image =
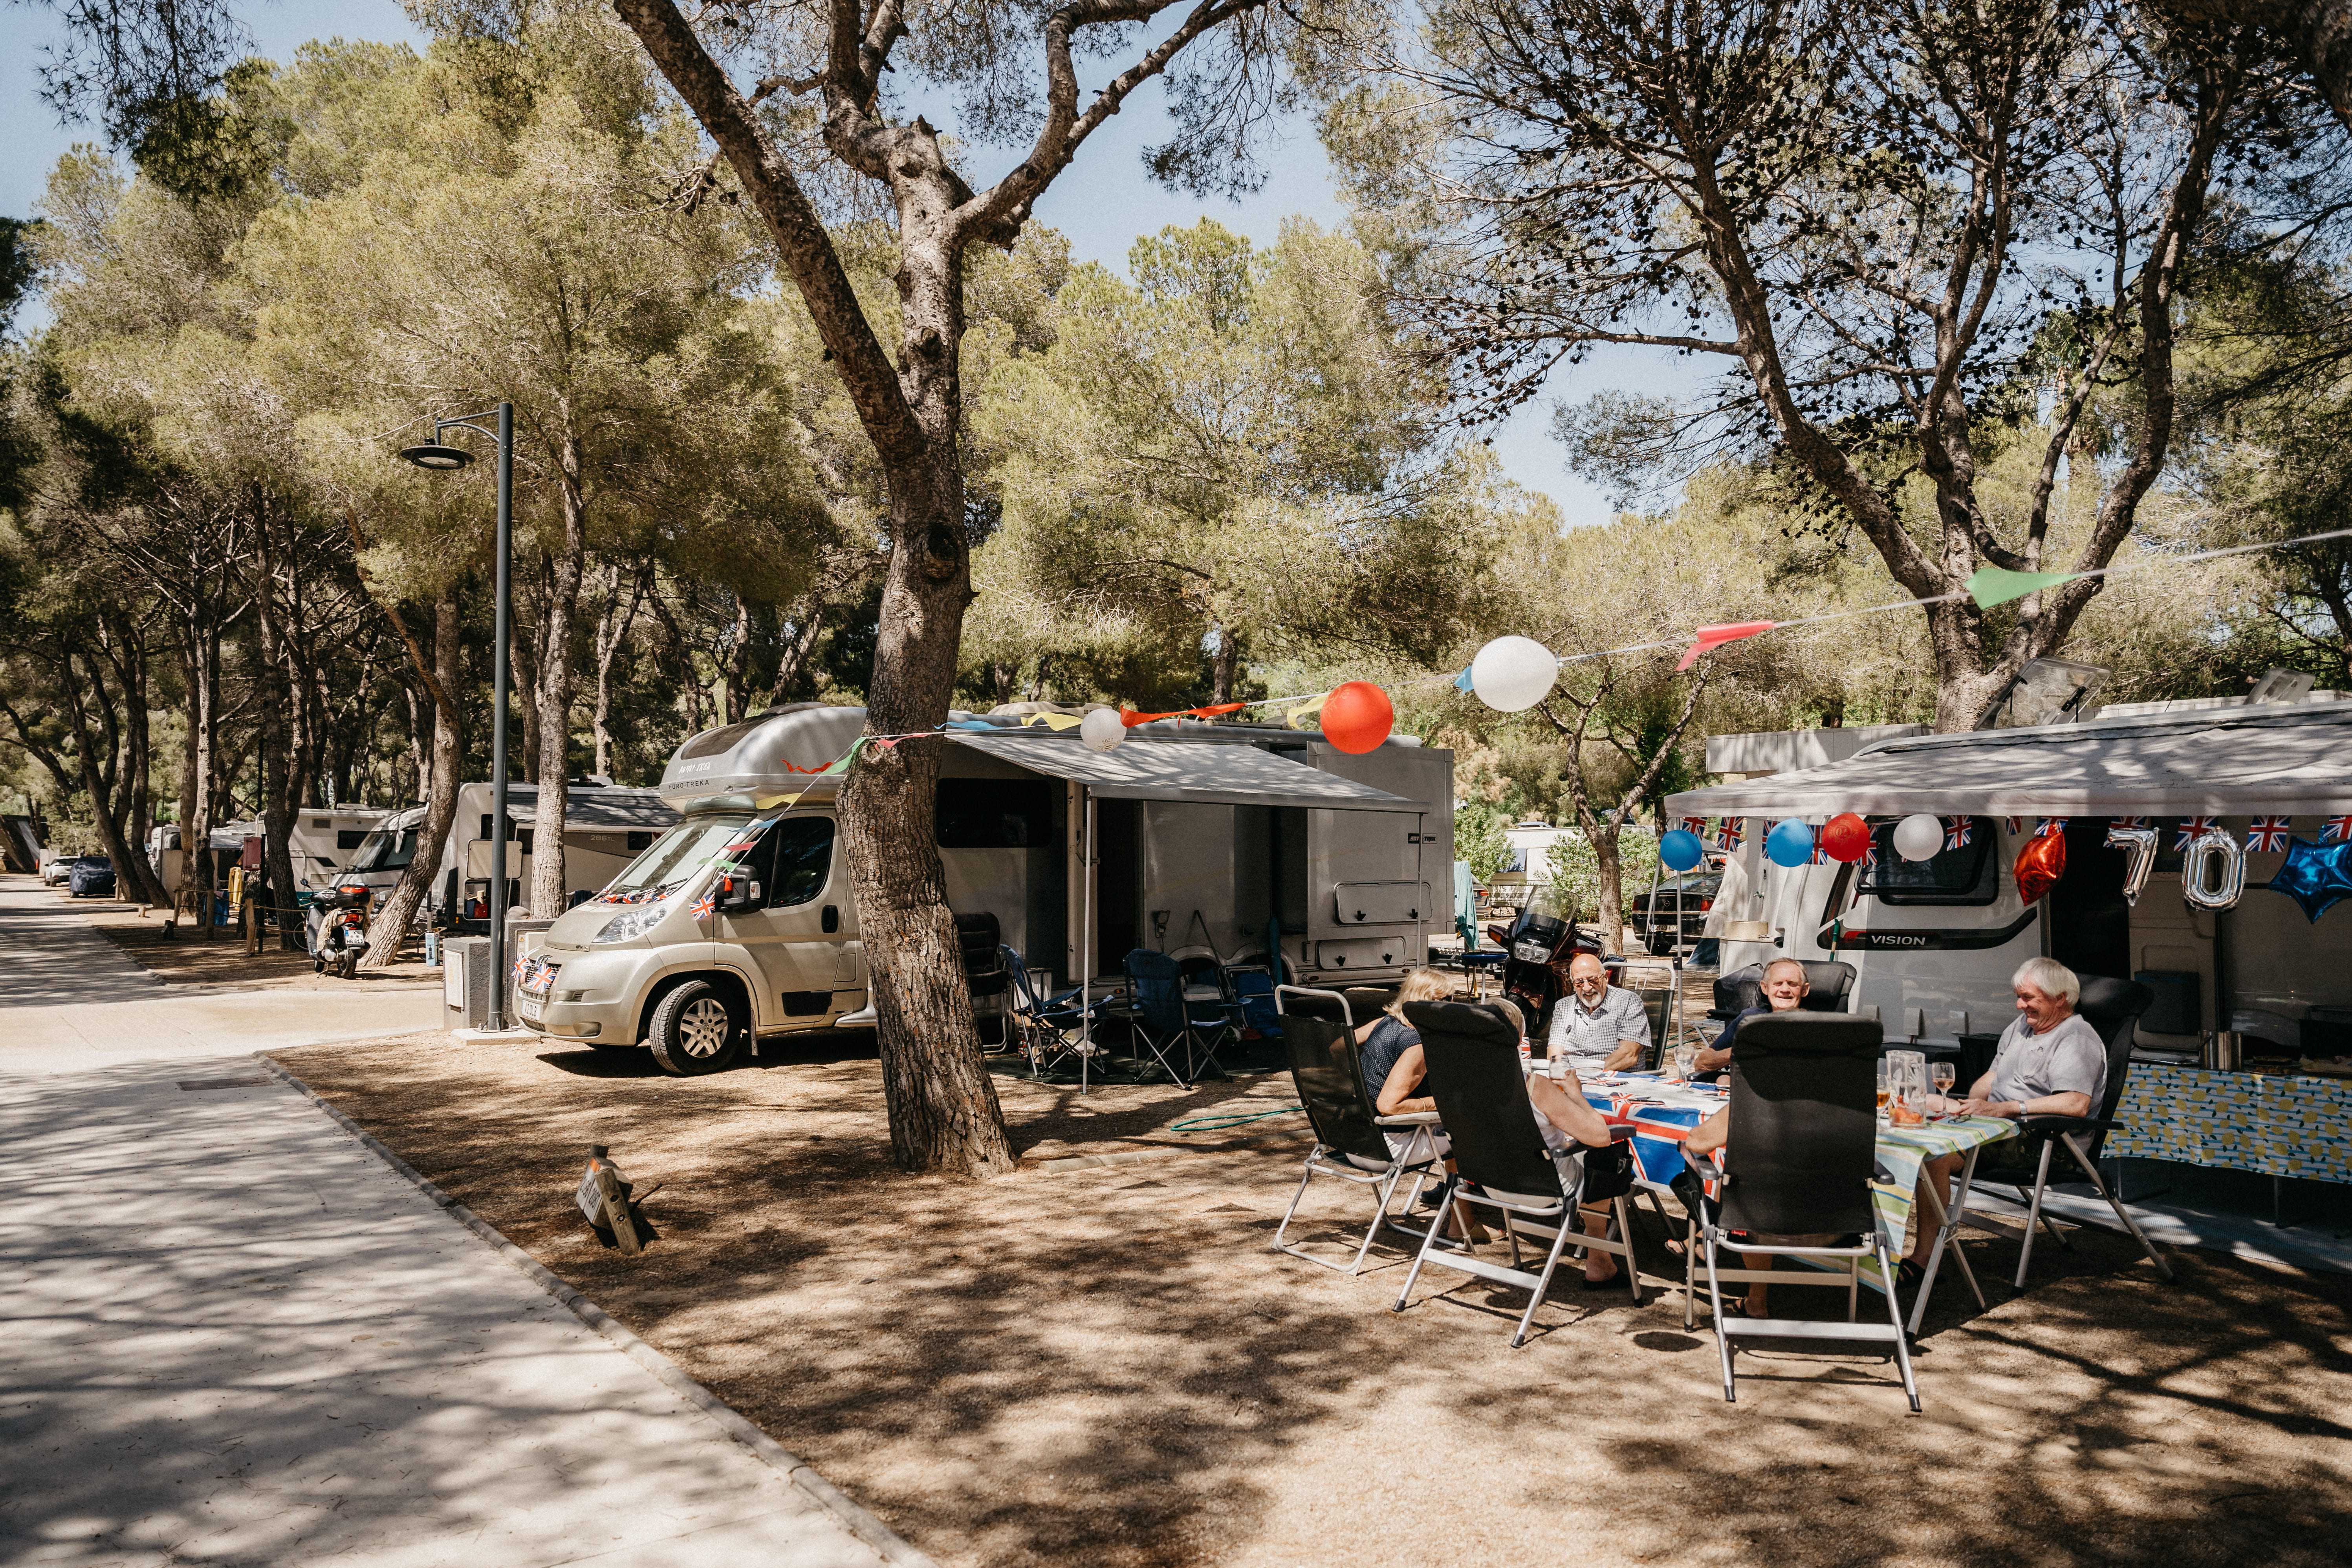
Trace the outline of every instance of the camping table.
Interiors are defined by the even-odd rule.
[[[1891,1249],[1899,1249],[1912,1217],[1913,1196],[1921,1165],[1928,1158],[1953,1153],[1965,1154],[1954,1202],[1948,1211],[1932,1190],[1928,1194],[1937,1232],[1907,1326],[1916,1334],[1945,1253],[1964,1210],[1979,1152],[1986,1145],[2016,1135],[2017,1123],[1999,1117],[1964,1117],[1927,1122],[1916,1128],[1877,1127],[1872,1200]],[[1634,1128],[1633,1154],[1643,1183],[1664,1189],[1689,1164],[1682,1145],[1695,1127],[1727,1102],[1727,1091],[1718,1086],[1679,1082],[1650,1075],[1618,1073],[1581,1079],[1588,1101],[1610,1122]],[[1980,1309],[1986,1303],[1963,1253],[1952,1252]]]

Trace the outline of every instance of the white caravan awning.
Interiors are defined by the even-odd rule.
[[[1037,773],[1082,783],[1098,797],[1289,807],[1422,811],[1420,804],[1281,757],[1245,742],[1160,741],[1131,735],[1112,752],[1092,752],[1072,736],[950,731],[953,742]]]
[[[2083,816],[2352,813],[2352,703],[2332,703],[2153,717],[1892,741],[1842,763],[1679,793],[1665,801],[1667,815],[1700,816],[1823,816],[1838,813]]]

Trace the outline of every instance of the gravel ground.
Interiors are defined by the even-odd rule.
[[[440,1037],[277,1054],[323,1095],[943,1563],[1387,1567],[1507,1562],[1732,1563],[2341,1563],[2352,1520],[2352,1282],[2180,1252],[2168,1287],[2123,1238],[2080,1231],[2074,1253],[2038,1248],[2032,1289],[2012,1300],[2013,1247],[1994,1238],[1968,1242],[1992,1307],[1979,1313],[1949,1268],[1915,1357],[1927,1414],[1912,1416],[1884,1363],[1818,1353],[1744,1353],[1738,1405],[1722,1402],[1712,1336],[1683,1332],[1680,1301],[1556,1287],[1527,1349],[1507,1347],[1520,1297],[1452,1274],[1423,1283],[1405,1314],[1390,1312],[1406,1262],[1392,1250],[1352,1279],[1268,1250],[1307,1144],[1302,1116],[1188,1136],[1167,1124],[1213,1105],[1247,1111],[1292,1102],[1286,1077],[1203,1087],[1071,1090],[1001,1074],[997,1083],[1025,1169],[985,1185],[903,1176],[891,1168],[870,1035],[819,1036],[709,1079],[661,1078],[645,1053],[455,1046]],[[640,1259],[600,1249],[570,1201],[588,1143],[611,1143],[661,1236]],[[1322,1181],[1302,1212],[1334,1246],[1365,1199]],[[1113,1164],[1055,1165],[1071,1155],[1140,1152]]]

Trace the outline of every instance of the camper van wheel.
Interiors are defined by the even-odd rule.
[[[708,981],[687,981],[664,995],[655,1008],[649,1024],[649,1043],[656,1061],[665,1071],[676,1076],[693,1076],[719,1071],[730,1064],[739,1051],[743,1030],[723,994]]]

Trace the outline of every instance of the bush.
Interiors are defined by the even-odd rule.
[[[1552,883],[1563,897],[1573,901],[1575,920],[1590,921],[1598,919],[1601,887],[1599,856],[1580,830],[1570,829],[1555,840],[1548,852],[1547,862]],[[1657,838],[1645,830],[1628,826],[1618,840],[1622,890],[1627,905],[1634,896],[1648,889],[1658,861]]]

